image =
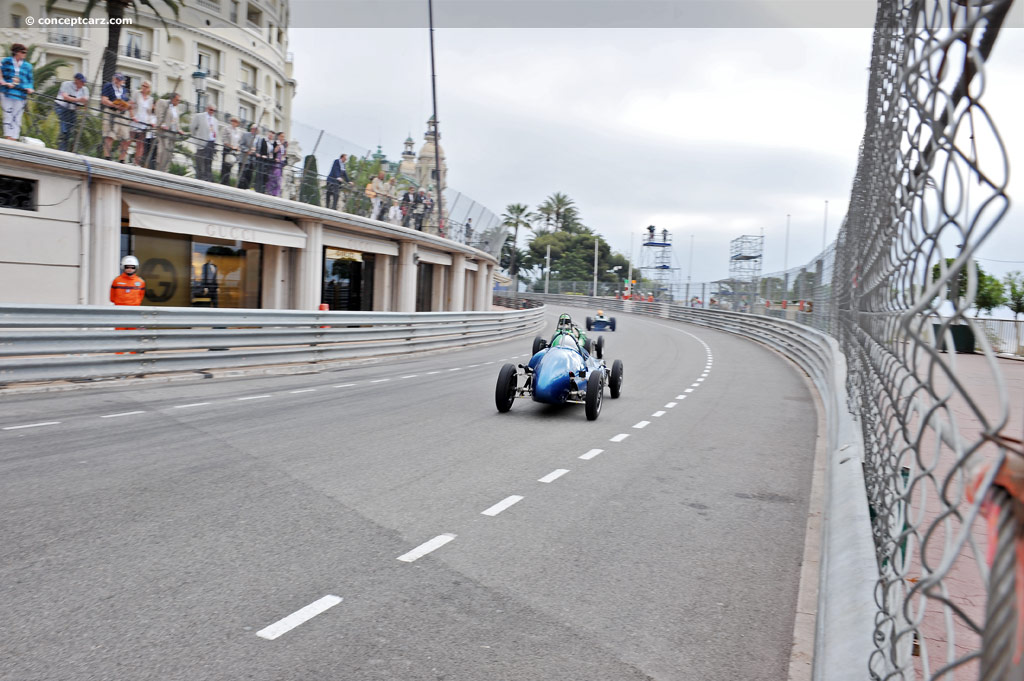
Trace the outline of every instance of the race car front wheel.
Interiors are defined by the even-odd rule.
[[[604,337],[600,336],[596,341],[595,352],[597,358],[602,360],[603,356],[604,342]]]
[[[623,364],[621,360],[614,360],[610,374],[609,383],[610,393],[612,398],[618,398],[620,395],[623,378]]]
[[[546,347],[547,345],[546,339],[542,336],[539,335],[534,338],[532,349],[532,354],[535,354]]]
[[[517,374],[516,365],[507,362],[500,370],[496,385],[495,397],[495,401],[497,409],[500,413],[508,412],[511,408],[516,395],[517,383]]]
[[[586,417],[588,421],[596,420],[600,414],[604,391],[603,376],[596,370],[590,374],[588,381],[585,402],[585,407]]]

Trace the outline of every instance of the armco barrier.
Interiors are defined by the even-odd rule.
[[[395,355],[457,347],[500,340],[534,332],[542,326],[543,309],[498,311],[417,313],[199,309],[193,308],[26,305],[0,305],[0,384],[113,377],[132,375],[329,361]]]
[[[824,406],[828,434],[825,491],[813,675],[815,679],[862,681],[867,675],[867,660],[876,646],[871,638],[875,627],[874,588],[879,577],[867,503],[862,465],[864,452],[861,432],[846,404],[846,361],[834,338],[816,329],[783,319],[728,311],[699,309],[659,302],[646,302],[592,297],[526,293],[518,297],[546,304],[557,311],[563,307],[633,313],[673,320],[735,334],[765,344],[791,360],[811,378]]]

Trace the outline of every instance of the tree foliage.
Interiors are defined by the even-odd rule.
[[[1006,303],[1010,310],[1014,312],[1016,318],[1022,313],[1024,313],[1024,275],[1019,271],[1014,271],[1009,273],[1005,276],[1003,281],[1007,295],[1007,299]]]

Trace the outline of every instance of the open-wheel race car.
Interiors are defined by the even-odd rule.
[[[516,398],[530,396],[534,401],[549,404],[584,404],[586,417],[590,421],[597,419],[601,410],[605,387],[609,389],[612,398],[619,398],[623,377],[623,365],[621,360],[615,360],[609,370],[604,360],[599,359],[582,348],[576,336],[567,333],[556,335],[551,344],[534,354],[527,365],[505,364],[500,370],[496,385],[495,400],[498,411],[504,413],[510,410]]]
[[[556,345],[562,336],[567,335],[575,338],[579,346],[588,353],[596,354],[597,359],[602,359],[604,354],[604,338],[599,336],[595,342],[591,339],[573,323],[569,314],[563,313],[559,318],[555,332],[550,341],[539,335],[534,338],[531,353],[535,355],[544,348]]]
[[[586,331],[609,331],[614,332],[616,329],[616,319],[613,317],[609,317],[604,314],[603,310],[598,310],[595,317],[586,317]]]

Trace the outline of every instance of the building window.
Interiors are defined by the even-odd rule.
[[[121,53],[125,56],[138,59],[149,60],[151,55],[145,48],[143,34],[131,31],[125,31],[125,44],[122,49]]]
[[[246,104],[240,104],[239,107],[238,114],[241,121],[247,128],[254,120],[253,108]]]
[[[330,310],[368,311],[373,309],[373,301],[374,255],[330,247],[324,247],[324,272],[321,303],[327,304]]]
[[[199,47],[197,50],[197,67],[199,71],[204,71],[209,79],[219,80],[221,75],[218,70],[218,53],[206,47]]]
[[[237,0],[232,0],[231,4],[230,15],[230,21],[234,24],[238,24],[239,10],[239,4]]]
[[[240,79],[240,88],[245,92],[255,95],[257,94],[256,83],[256,69],[246,63],[242,62],[240,69],[241,76]]]
[[[251,27],[260,28],[262,24],[262,13],[259,8],[251,4],[247,5],[247,12],[246,16],[247,22]]]
[[[23,27],[23,17],[17,14],[10,14],[11,28],[18,29]]]
[[[37,181],[35,180],[4,175],[0,175],[0,208],[4,208],[31,211],[37,211]]]

